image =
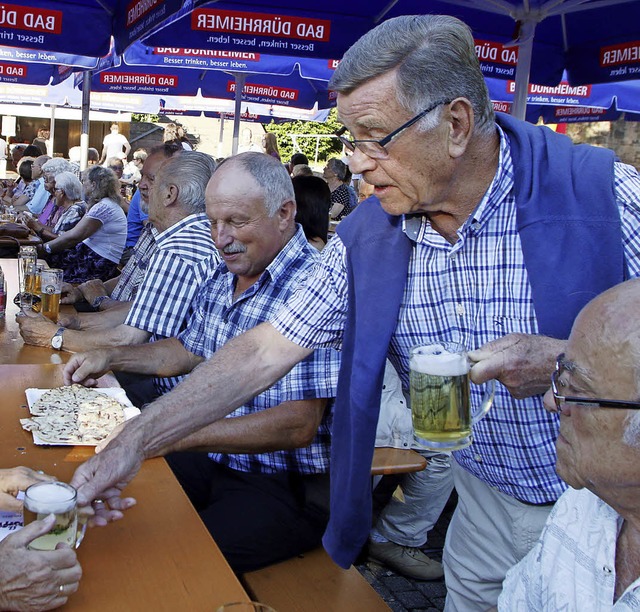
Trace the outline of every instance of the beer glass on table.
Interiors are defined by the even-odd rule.
[[[42,270],[39,276],[40,280],[41,310],[42,314],[54,322],[57,322],[59,311],[63,278],[63,270],[52,268]]]
[[[18,255],[18,274],[20,303],[20,307],[31,307],[32,303],[33,287],[33,274],[36,268],[37,260],[37,255],[35,246],[21,246]]]
[[[472,444],[472,425],[483,417],[492,406],[495,390],[495,380],[489,382],[480,407],[477,413],[473,414],[471,407],[469,385],[470,362],[464,346],[454,343],[443,342],[413,347],[410,352],[410,390],[412,417],[415,440],[421,445],[433,451],[448,451],[459,450]]]
[[[32,485],[26,489],[23,504],[24,526],[34,521],[43,519],[53,513],[56,519],[53,528],[47,533],[33,540],[28,547],[34,550],[55,550],[57,544],[62,543],[66,544],[73,548],[78,548],[84,536],[86,525],[86,517],[79,520],[77,504],[77,493],[75,489],[66,483],[54,481],[55,482],[40,482]]]

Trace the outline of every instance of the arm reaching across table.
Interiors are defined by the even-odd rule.
[[[190,375],[172,391],[148,406],[140,416],[127,423],[120,434],[101,452],[79,467],[70,483],[78,489],[79,504],[85,504],[97,497],[108,498],[112,508],[118,508],[117,496],[138,471],[144,459],[166,454],[177,441],[226,415],[276,382],[296,364],[313,352],[287,340],[268,323],[264,323],[230,341],[209,360],[196,367]]]

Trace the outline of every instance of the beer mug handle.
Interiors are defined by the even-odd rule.
[[[472,415],[472,423],[475,424],[485,416],[488,412],[492,406],[495,394],[495,380],[492,379],[486,383],[487,388],[484,394],[480,408],[476,414]]]
[[[79,511],[78,513],[75,544],[74,548],[77,549],[79,548],[84,538],[87,526],[88,520],[88,516],[84,515],[84,517]]]

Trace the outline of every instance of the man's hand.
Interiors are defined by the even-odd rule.
[[[481,384],[491,379],[499,380],[509,391],[514,398],[519,399],[543,393],[549,388],[551,375],[554,369],[556,356],[563,351],[566,341],[543,336],[520,334],[510,334],[486,344],[478,349],[469,353],[469,358],[475,362],[470,372],[472,383]]]
[[[63,282],[62,287],[60,304],[74,304],[83,300],[85,298],[79,288],[75,286],[68,283]]]
[[[70,484],[78,490],[78,505],[85,506],[97,499],[104,500],[111,510],[125,510],[135,504],[135,500],[131,498],[121,498],[122,491],[139,470],[145,458],[142,440],[142,432],[126,426],[118,437],[110,442],[106,448],[83,464],[76,471]]]
[[[81,321],[78,313],[73,314],[69,313],[70,314],[61,313],[58,317],[58,326],[62,326],[66,329],[77,330],[82,330]]]
[[[25,343],[31,345],[51,348],[51,340],[59,327],[41,314],[34,314],[24,316],[16,316],[16,320],[20,328],[20,333]]]
[[[108,349],[99,349],[87,352],[75,354],[68,362],[63,371],[63,378],[66,385],[77,383],[92,387],[97,385],[97,379],[106,373],[111,369],[111,351]]]
[[[27,547],[30,542],[51,530],[55,522],[55,517],[50,515],[44,519],[33,522],[17,532],[8,536],[0,544],[0,609],[21,611],[50,610],[64,605],[70,595],[77,591],[82,572],[74,550],[61,544],[53,551],[43,551],[29,550]]]
[[[18,492],[23,491],[31,485],[38,482],[55,480],[55,478],[42,473],[37,472],[27,467],[17,467],[8,469],[0,469],[0,511],[20,512],[22,509],[22,502],[16,499]]]
[[[78,288],[81,292],[84,298],[89,304],[93,304],[93,302],[97,297],[109,295],[102,281],[96,279],[83,282]]]

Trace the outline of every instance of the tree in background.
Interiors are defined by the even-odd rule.
[[[291,134],[333,134],[343,126],[338,123],[336,109],[332,109],[328,119],[325,123],[296,121],[277,124],[273,122],[264,126],[265,131],[274,133],[278,139],[278,145],[282,161],[286,163],[290,160],[292,154],[296,152],[304,153],[313,165],[316,154],[316,138],[298,138],[297,142],[301,151],[294,149]],[[318,148],[318,163],[323,163],[331,157],[340,156],[342,152],[342,146],[338,138],[320,138]]]

